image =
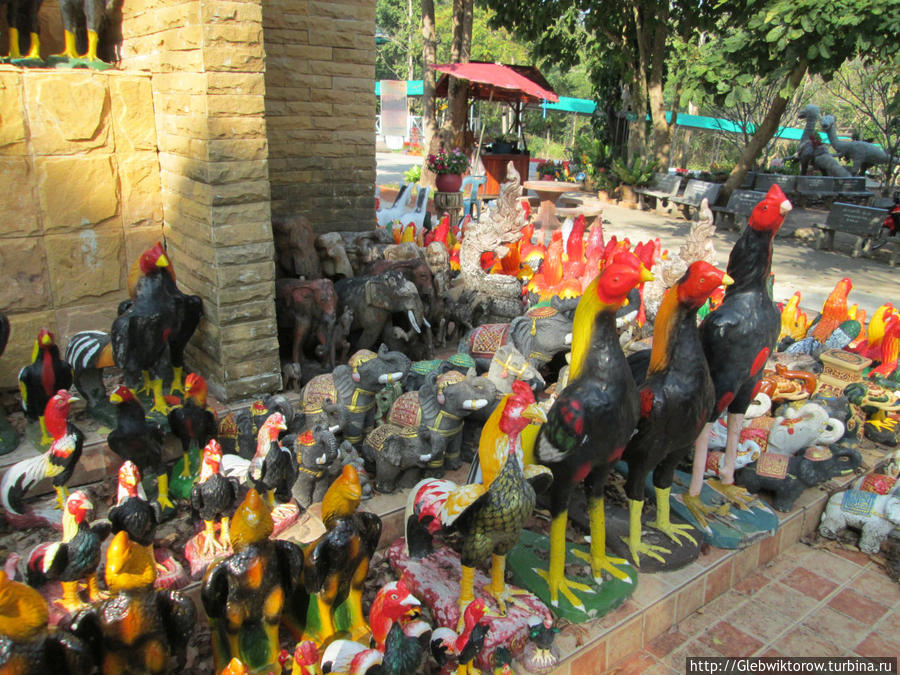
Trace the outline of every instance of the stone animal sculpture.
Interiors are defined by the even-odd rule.
[[[355,446],[362,441],[364,434],[374,426],[375,392],[386,384],[394,382],[402,382],[408,373],[411,363],[405,355],[399,352],[389,351],[383,344],[377,354],[369,350],[360,350],[351,357],[348,364],[337,366],[332,373],[318,376],[306,384],[301,395],[301,406],[306,416],[306,423],[310,424],[315,419],[324,419],[328,423],[330,415],[336,415],[340,423],[343,438]]]
[[[40,49],[38,13],[43,0],[5,0],[3,4],[7,4],[7,16],[9,51],[8,55],[9,59],[31,59],[40,60]],[[20,50],[20,39],[21,35],[27,35],[31,38],[28,50],[24,55]]]
[[[801,174],[805,176],[811,163],[826,175],[840,177],[847,177],[851,174],[829,153],[827,147],[823,144],[816,128],[821,112],[818,106],[809,104],[800,111],[798,117],[806,122],[796,157],[801,162]]]
[[[421,477],[421,472],[433,458],[431,439],[433,432],[417,426],[403,427],[388,423],[377,427],[367,435],[362,445],[362,453],[367,462],[367,471],[375,474],[375,489],[382,493],[393,493],[398,487],[405,488],[412,487]]]
[[[332,280],[323,278],[310,281],[303,281],[295,279],[276,279],[276,313],[279,329],[285,331],[285,337],[290,345],[290,357],[293,363],[301,363],[307,350],[311,347],[311,338],[315,336],[316,345],[315,350],[321,354],[320,361],[332,369],[335,364],[335,343],[338,327],[338,298]]]
[[[784,455],[793,455],[815,444],[832,444],[840,440],[844,434],[844,425],[839,419],[831,418],[822,406],[815,403],[807,403],[795,412],[791,411],[789,416],[778,416],[774,418],[767,439],[767,451]]]
[[[550,306],[541,306],[533,308],[523,315],[514,319],[509,324],[484,324],[475,328],[459,342],[458,351],[472,355],[481,371],[488,370],[494,354],[501,346],[509,342],[524,355],[530,364],[537,369],[544,368],[557,354],[567,351],[572,339],[572,320],[571,307],[564,301],[554,300]]]
[[[883,541],[900,522],[900,497],[850,489],[833,495],[829,499],[819,525],[819,532],[822,536],[832,539],[836,538],[841,530],[848,527],[862,529],[858,545],[861,551],[868,554],[877,554]]]
[[[832,146],[839,155],[852,162],[851,173],[856,176],[864,175],[867,169],[878,164],[887,164],[891,157],[880,147],[876,144],[857,140],[843,140],[838,138],[836,131],[836,120],[834,115],[826,115],[820,119],[820,125],[827,135]]]
[[[343,239],[338,232],[329,232],[318,236],[315,241],[315,246],[319,256],[323,274],[327,277],[333,279],[354,277],[354,271],[347,254]]]
[[[542,391],[547,383],[531,362],[512,344],[506,343],[495,352],[488,368],[487,377],[495,386],[500,394],[507,394],[512,392],[512,383],[518,379],[528,384],[534,391]]]
[[[388,231],[381,229],[359,232],[340,232],[349,261],[354,270],[360,270],[370,263],[385,258],[385,252],[393,243],[393,239]]]
[[[427,325],[424,306],[415,285],[406,279],[400,271],[390,270],[379,275],[355,277],[338,281],[335,285],[342,311],[348,308],[353,311],[353,321],[351,325],[351,342],[354,350],[374,348],[381,340],[390,346],[393,338],[394,316],[404,316],[408,321],[408,327],[420,334]]]
[[[832,451],[826,446],[810,446],[804,454],[790,457],[770,452],[763,453],[758,460],[735,472],[735,484],[745,488],[749,493],[770,492],[774,494],[773,505],[776,510],[787,512],[793,508],[793,504],[806,488],[821,484],[837,476],[851,473],[860,466],[862,459],[858,451],[848,447],[837,447]]]
[[[279,277],[309,279],[318,279],[322,277],[322,267],[316,250],[315,237],[311,223],[305,217],[299,215],[286,217],[272,217],[272,225],[275,248],[276,271]]]
[[[341,473],[342,465],[340,448],[334,433],[326,427],[318,425],[299,434],[294,439],[285,439],[285,443],[291,443],[298,463],[299,474],[292,491],[299,505],[305,509],[313,503],[321,500],[332,481]]]
[[[450,371],[430,380],[418,390],[404,394],[392,406],[388,421],[401,427],[414,427],[430,433],[432,459],[428,467],[439,471],[442,467],[453,471],[461,465],[460,452],[464,420],[469,414],[493,403],[496,397],[496,390],[493,384],[485,378],[476,377],[473,371],[466,375],[454,371]]]

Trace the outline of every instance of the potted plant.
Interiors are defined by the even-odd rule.
[[[559,179],[558,178],[560,168],[557,163],[551,160],[543,160],[536,165],[536,174],[540,180],[546,180],[550,181]]]
[[[611,172],[621,183],[618,188],[621,201],[628,205],[633,205],[637,203],[635,188],[650,185],[656,166],[656,162],[639,157],[635,157],[629,166],[622,158],[618,158],[612,163]]]
[[[451,151],[441,150],[434,154],[429,155],[427,159],[427,168],[436,174],[435,183],[436,189],[441,192],[458,192],[462,184],[462,174],[468,170],[469,164],[467,157],[457,148]]]

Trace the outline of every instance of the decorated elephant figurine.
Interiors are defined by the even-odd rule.
[[[868,554],[878,554],[881,544],[895,526],[900,525],[900,497],[889,495],[879,495],[875,493],[850,489],[833,495],[829,499],[819,525],[819,533],[825,537],[834,539],[843,528],[850,527],[862,529],[858,545],[860,550]]]
[[[276,284],[276,312],[278,327],[289,336],[290,351],[292,362],[300,364],[304,356],[304,347],[309,348],[310,336],[315,336],[322,355],[321,362],[332,368],[335,366],[335,341],[337,318],[337,295],[332,281],[328,279],[318,279],[310,281],[304,281],[296,279],[277,279]]]
[[[547,383],[531,362],[511,343],[506,343],[495,352],[487,372],[487,377],[495,386],[500,394],[507,394],[512,392],[512,381],[521,380],[530,386],[535,391],[542,391]]]
[[[466,376],[453,370],[438,376],[431,375],[428,381],[419,390],[405,393],[392,406],[389,422],[399,426],[420,428],[422,433],[430,432],[432,458],[428,466],[431,471],[440,472],[443,468],[454,470],[461,465],[460,452],[464,420],[469,414],[486,406],[496,399],[496,387],[484,377],[477,377],[472,370]]]
[[[320,420],[329,425],[337,420],[344,439],[355,445],[361,442],[366,432],[374,426],[375,402],[375,393],[386,384],[403,381],[409,370],[411,362],[403,353],[388,350],[383,344],[377,354],[369,350],[358,350],[350,359],[348,364],[337,366],[332,373],[318,376],[309,381],[301,393],[301,404],[308,425],[315,420]]]
[[[312,503],[320,501],[333,480],[340,474],[343,467],[340,449],[333,432],[326,427],[318,425],[299,434],[293,440],[293,449],[298,462],[299,474],[292,491],[299,505],[305,509]]]
[[[785,455],[793,455],[815,444],[827,445],[838,442],[844,434],[844,425],[839,419],[829,417],[825,408],[815,403],[807,403],[789,417],[783,416],[775,417],[769,432],[767,442],[767,451]]]
[[[362,446],[362,454],[366,461],[366,470],[375,474],[375,490],[384,493],[393,493],[397,487],[409,488],[416,484],[421,477],[421,471],[432,459],[431,438],[432,432],[416,427],[403,427],[388,423],[376,428],[368,434]]]
[[[488,370],[494,354],[500,347],[508,342],[513,344],[526,358],[534,368],[539,369],[548,364],[556,354],[567,351],[572,339],[572,316],[567,310],[568,306],[554,301],[552,305],[535,307],[507,324],[483,324],[470,331],[459,343],[458,351],[471,354],[482,372]]]
[[[834,477],[851,473],[861,465],[862,458],[857,450],[847,447],[837,446],[833,451],[826,446],[810,446],[803,455],[789,456],[771,452],[762,453],[758,461],[736,471],[735,476],[735,484],[754,494],[762,491],[774,493],[773,505],[776,510],[786,512],[791,510],[795,501],[806,488],[821,484]]]
[[[351,328],[353,349],[372,349],[380,340],[390,345],[394,337],[393,314],[406,315],[411,332],[420,334],[426,325],[423,303],[414,284],[408,280],[398,270],[390,270],[379,275],[354,277],[336,282],[335,286],[342,310],[350,307],[353,313]],[[407,326],[396,326],[403,329]]]
[[[409,391],[418,390],[425,384],[432,373],[439,375],[451,371],[455,371],[465,374],[470,370],[474,370],[476,366],[473,358],[467,354],[457,352],[452,354],[445,360],[438,359],[418,361],[413,362],[409,375],[405,383],[405,389]]]
[[[343,238],[336,232],[330,232],[319,235],[315,241],[315,246],[319,256],[323,274],[327,277],[333,279],[350,278],[354,276],[354,271],[348,257]]]

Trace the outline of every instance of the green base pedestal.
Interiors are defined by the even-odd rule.
[[[589,585],[596,591],[589,593],[574,591],[586,608],[582,611],[570,604],[566,598],[560,595],[558,608],[550,604],[549,589],[545,580],[537,574],[537,570],[547,570],[549,565],[549,551],[550,545],[548,537],[523,528],[518,544],[507,557],[507,571],[512,573],[513,583],[537,595],[551,610],[555,615],[574,623],[581,623],[602,617],[623,604],[634,591],[637,584],[637,571],[629,564],[617,566],[627,573],[631,583],[610,577],[600,586],[595,585],[588,563],[571,554],[574,549],[589,554],[589,547],[566,543],[566,574],[568,579]],[[579,567],[585,571],[580,574],[572,572]]]
[[[8,422],[5,415],[0,415],[0,455],[4,455],[13,451],[17,448],[19,441],[19,435],[15,430]]]
[[[46,62],[39,58],[16,58],[8,60],[8,62],[15,66],[31,68],[38,67],[46,67]]]
[[[73,58],[62,56],[50,56],[47,60],[46,64],[51,67],[58,69],[63,69],[86,68],[101,71],[115,68],[114,64],[110,64],[99,60],[91,60],[83,58]]]
[[[171,472],[169,483],[169,490],[170,498],[189,499],[192,488],[198,476],[201,463],[201,456],[199,448],[193,447],[189,453],[189,462],[190,474],[186,477],[182,477],[181,473],[183,469],[184,461],[184,455],[177,460]]]

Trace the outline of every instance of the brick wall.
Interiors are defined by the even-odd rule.
[[[163,219],[150,76],[117,72],[25,70],[0,65],[0,192],[4,198],[0,216],[0,268],[5,283],[0,284],[0,310],[9,316],[13,333],[0,363],[0,386],[15,386],[18,370],[30,361],[33,342],[40,328],[48,327],[62,346],[74,332],[90,328],[109,330],[118,304],[126,295],[126,264],[161,236]]]
[[[374,92],[375,32],[375,0],[263,0],[263,25],[266,48],[266,89],[265,106],[269,145],[269,168],[273,215],[303,214],[319,232],[370,229],[374,222],[375,145],[374,124],[376,104]]]

